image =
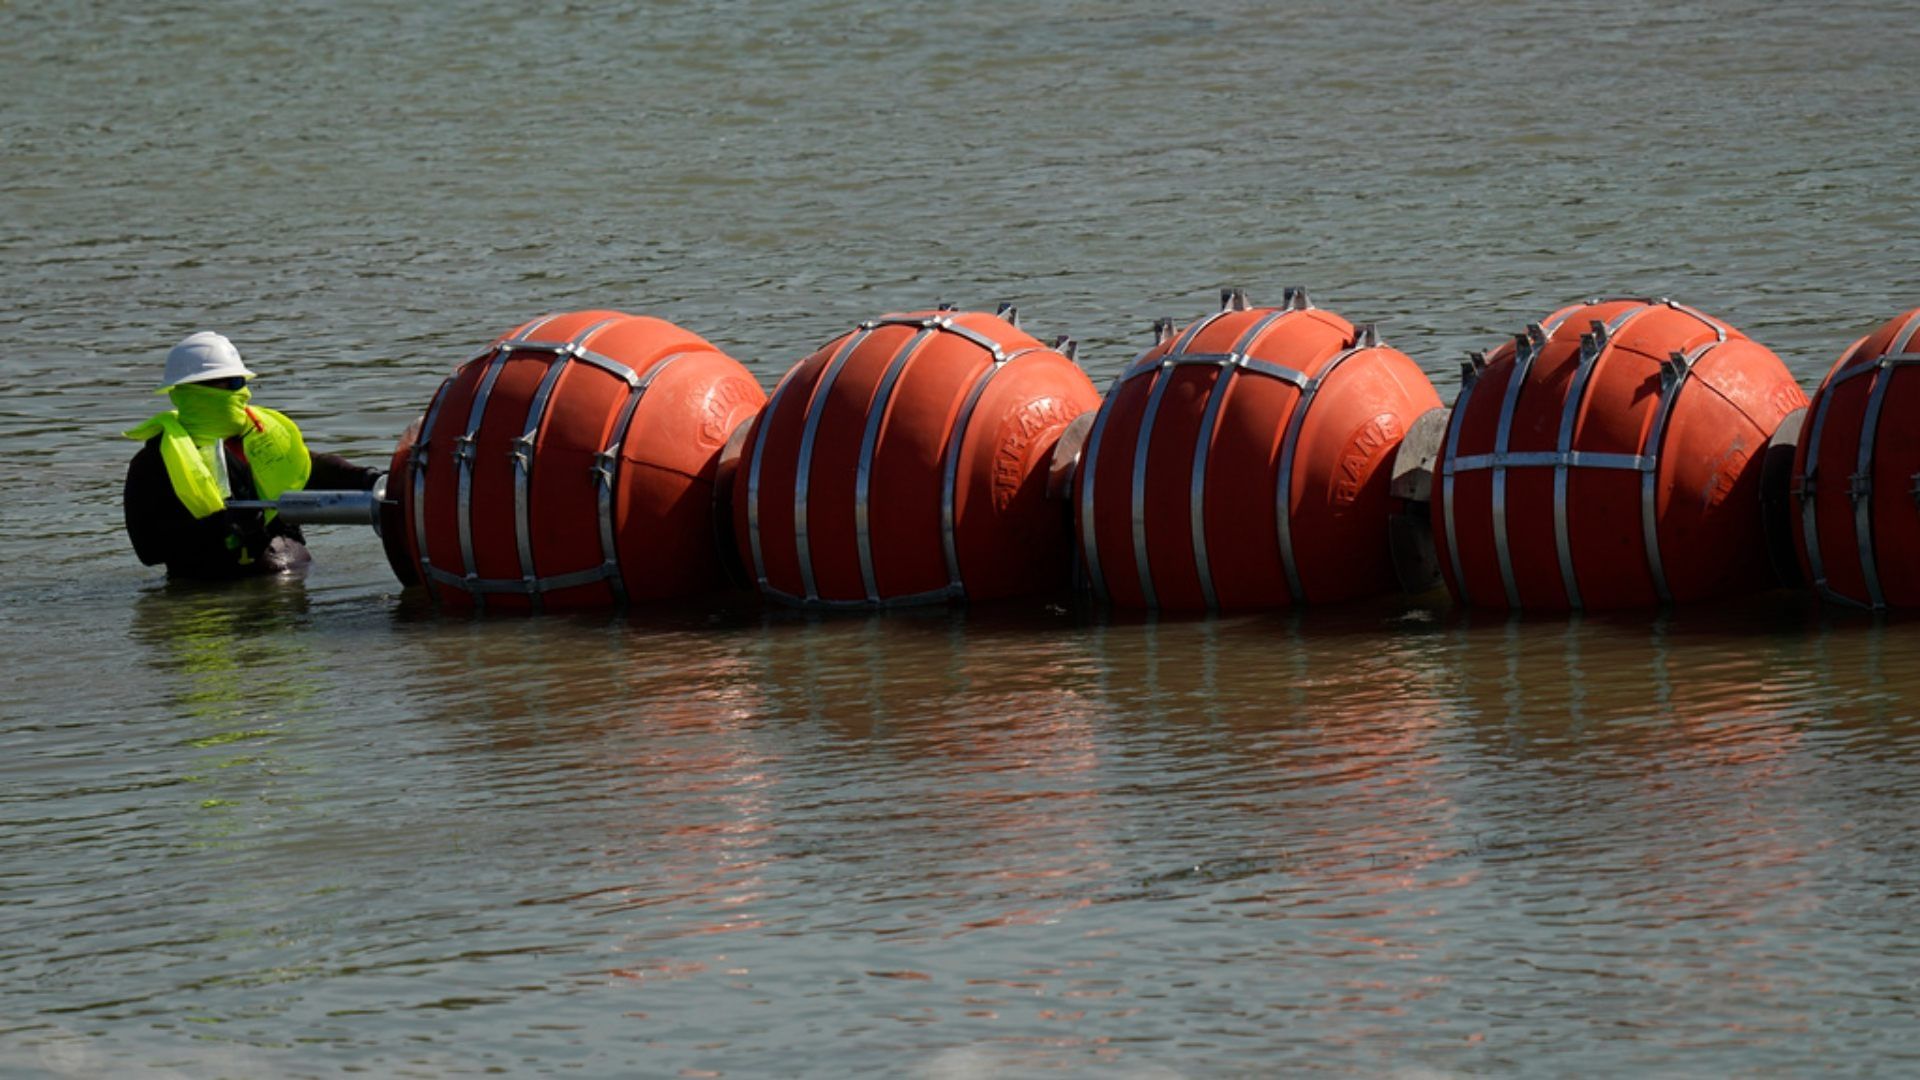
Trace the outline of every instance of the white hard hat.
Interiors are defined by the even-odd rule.
[[[223,335],[210,331],[201,331],[190,335],[172,348],[167,357],[162,385],[157,392],[163,392],[178,385],[237,376],[253,379],[256,374],[246,368],[236,347]]]

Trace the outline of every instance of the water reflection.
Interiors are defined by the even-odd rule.
[[[161,690],[157,700],[138,703],[173,718],[182,743],[199,752],[183,760],[192,771],[179,778],[204,813],[191,819],[193,834],[203,843],[218,844],[261,823],[259,817],[272,813],[260,800],[275,777],[299,767],[283,758],[278,739],[295,718],[327,708],[325,667],[299,639],[298,629],[309,622],[311,603],[299,577],[277,575],[218,585],[171,580],[142,594],[134,605],[128,634]]]
[[[825,835],[804,835],[812,859],[880,875],[852,924],[913,943],[994,927],[1042,922],[1086,901],[1111,864],[1111,813],[1100,796],[1102,755],[1096,727],[1097,705],[1077,686],[1075,638],[1059,616],[1004,618],[985,611],[978,621],[942,610],[864,619],[810,619],[774,614],[754,640],[755,675],[776,711],[833,738],[809,740],[810,753],[795,765],[820,781],[826,802],[786,806],[790,819],[804,823],[831,813],[837,826]],[[874,901],[912,900],[906,921],[897,905]],[[878,851],[888,852],[884,868],[870,865]]]
[[[198,717],[217,724],[230,722],[254,707],[272,707],[291,693],[295,702],[312,689],[299,680],[301,651],[289,631],[308,622],[309,600],[303,583],[295,576],[273,575],[229,583],[212,584],[172,580],[142,593],[134,603],[129,633],[145,665],[176,685],[167,702],[177,714]]]

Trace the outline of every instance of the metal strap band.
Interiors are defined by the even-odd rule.
[[[496,351],[481,381],[470,409],[465,430],[456,442],[455,457],[458,467],[457,523],[463,569],[469,574],[476,572],[471,517],[473,460],[475,456],[475,439],[483,421],[490,395],[511,352],[501,348]]]
[[[962,406],[946,447],[942,487],[942,530],[943,548],[949,580],[948,591],[952,596],[965,596],[965,590],[957,543],[957,486],[961,448],[976,408],[989,383],[1014,360],[1029,353],[1042,351],[1035,346],[1014,351],[1004,359],[993,363],[978,376]]]
[[[1167,354],[1153,364],[1133,368],[1119,380],[1125,382],[1147,375],[1155,375],[1173,368],[1191,366],[1206,366],[1238,368],[1275,378],[1298,387],[1305,386],[1308,376],[1298,370],[1268,361],[1252,358],[1239,351],[1229,353]]]
[[[596,352],[581,348],[573,350],[572,354],[575,359],[608,372],[626,382],[631,387],[637,386],[642,377],[628,365]]]
[[[818,598],[811,557],[808,517],[811,466],[815,443],[825,404],[841,371],[850,355],[872,332],[875,327],[863,325],[831,359],[810,397],[796,466],[797,470],[794,500],[794,531],[799,567],[805,595],[809,600]]]
[[[1562,460],[1555,464],[1553,500],[1556,548],[1566,597],[1571,608],[1579,609],[1584,606],[1572,558],[1569,504],[1570,468],[1579,463],[1572,448],[1579,411],[1584,404],[1593,375],[1616,334],[1638,315],[1656,308],[1643,304],[1626,310],[1609,323],[1598,325],[1590,338],[1584,338],[1575,373],[1562,411],[1556,445]],[[1644,467],[1638,455],[1592,455],[1626,460],[1630,465],[1590,463],[1594,468]]]
[[[1442,475],[1444,533],[1453,575],[1453,581],[1463,604],[1472,604],[1457,537],[1455,494],[1455,466],[1464,418],[1477,380],[1469,378],[1464,381],[1451,412],[1443,455],[1444,465]]]
[[[860,324],[862,329],[871,329],[883,326],[908,326],[951,333],[964,338],[985,349],[996,362],[1004,362],[1008,357],[1001,343],[980,332],[956,323],[950,314],[931,316],[911,316],[892,314]]]
[[[1230,384],[1237,370],[1236,366],[1227,365],[1219,372],[1211,389],[1195,445],[1189,495],[1190,526],[1195,565],[1204,604],[1210,610],[1218,606],[1212,575],[1205,523],[1205,482],[1215,428]]]
[[[1820,390],[1803,440],[1805,469],[1794,481],[1794,493],[1800,501],[1801,529],[1812,583],[1817,592],[1827,599],[1852,603],[1851,599],[1834,592],[1828,585],[1818,529],[1817,510],[1815,500],[1821,439],[1834,395],[1833,390],[1843,379],[1831,379]],[[1845,369],[1865,343],[1864,338],[1857,342],[1840,366]],[[1861,365],[1843,372],[1847,377],[1862,370],[1873,370],[1873,365]]]
[[[1509,608],[1518,610],[1521,606],[1513,564],[1507,514],[1507,477],[1505,465],[1519,396],[1526,383],[1533,364],[1544,351],[1557,331],[1573,314],[1603,301],[1591,300],[1586,303],[1566,306],[1552,313],[1544,323],[1529,326],[1525,335],[1515,341],[1514,361],[1498,415],[1493,452],[1492,501],[1492,528],[1498,567]]]
[[[500,341],[494,348],[515,352],[542,352],[558,354],[569,351],[572,342],[555,339],[538,339],[521,336],[511,336]],[[606,320],[596,325],[603,325]]]
[[[509,333],[489,348],[489,352],[501,350],[513,351],[530,350],[557,351],[565,346],[565,342],[548,342],[533,338],[534,334],[560,317],[560,313],[549,313],[524,324]]]
[[[953,600],[962,595],[949,587],[873,602],[864,599],[854,600],[840,600],[800,596],[769,585],[762,588],[763,595],[790,606],[808,610],[831,611],[867,611],[909,607]]]
[[[1647,471],[1655,466],[1657,460],[1641,455],[1571,450],[1563,453],[1556,451],[1526,451],[1492,454],[1468,455],[1448,463],[1444,470],[1444,475],[1486,470],[1543,467],[1559,468],[1572,467],[1637,471]]]
[[[894,605],[966,595],[957,549],[957,480],[959,451],[979,398],[994,375],[1015,358],[1037,350],[1032,346],[1008,353],[1004,345],[989,336],[956,323],[951,315],[915,318],[895,315],[876,320],[871,325],[911,325],[930,331],[952,333],[986,350],[992,365],[975,380],[948,440],[943,472],[941,511],[943,550],[949,581],[946,590],[886,601],[879,597],[872,561],[868,523],[868,482],[879,422],[900,370],[926,337],[924,333],[909,341],[897,359],[898,369],[890,369],[869,417],[869,426],[863,441],[856,499],[856,526],[863,579],[870,605]]]
[[[1291,525],[1292,472],[1299,439],[1306,417],[1319,389],[1338,367],[1356,355],[1377,346],[1356,344],[1333,356],[1302,389],[1300,398],[1292,411],[1283,441],[1275,494],[1275,503],[1280,555],[1292,602],[1297,605],[1306,602],[1294,550]]]
[[[1860,437],[1852,488],[1856,543],[1869,605],[1877,611],[1886,609],[1885,597],[1878,570],[1872,523],[1872,478],[1879,423],[1896,366],[1902,366],[1901,360],[1909,357],[1906,351],[1920,326],[1920,311],[1916,311],[1896,334],[1887,353],[1872,366],[1879,373],[1872,387]]]
[[[412,513],[418,557],[423,569],[431,569],[427,535],[427,521],[425,508],[426,476],[428,445],[454,377],[450,375],[442,382],[432,398],[421,430],[409,455],[407,465],[411,473]],[[429,593],[434,592],[429,582]]]
[[[1825,385],[1829,388],[1839,385],[1861,376],[1868,376],[1884,369],[1920,365],[1920,354],[1900,352],[1890,353],[1877,357],[1873,362],[1848,368],[1827,381]]]
[[[1305,374],[1276,364],[1253,360],[1247,355],[1268,330],[1281,320],[1304,309],[1285,307],[1268,311],[1244,332],[1230,353],[1224,355],[1224,363],[1211,391],[1194,451],[1194,462],[1189,494],[1190,526],[1196,571],[1205,605],[1209,610],[1219,607],[1212,571],[1205,519],[1206,503],[1206,475],[1210,463],[1212,443],[1224,402],[1238,370],[1249,369],[1302,386],[1305,382]]]
[[[1892,370],[1875,367],[1880,372],[1872,386],[1863,423],[1856,459],[1856,469],[1851,479],[1850,488],[1853,504],[1853,522],[1858,553],[1869,606],[1876,611],[1885,609],[1884,595],[1879,578],[1872,527],[1872,476],[1877,429],[1893,374]]]
[[[1191,343],[1209,326],[1232,312],[1231,308],[1222,308],[1221,310],[1208,314],[1197,320],[1180,336],[1169,351],[1169,355],[1186,354]]]
[[[1308,376],[1298,370],[1270,362],[1243,357],[1238,366],[1249,372],[1275,378],[1299,388],[1304,389],[1310,381]]]
[[[1233,353],[1201,353],[1183,354],[1170,351],[1151,363],[1132,368],[1125,374],[1125,381],[1149,375],[1156,376],[1169,368],[1184,366],[1217,366],[1235,364],[1242,358]]]
[[[1694,367],[1727,339],[1723,337],[1697,347],[1677,360],[1671,380],[1663,379],[1657,410],[1640,455],[1654,460],[1654,467],[1642,471],[1642,525],[1648,565],[1660,603],[1667,604],[1672,600],[1659,543],[1656,512],[1658,469],[1658,459],[1670,417]]]
[[[413,471],[413,512],[417,546],[429,593],[434,594],[433,582],[437,580],[428,550],[425,503],[427,454],[428,442],[437,425],[446,394],[458,372],[443,381],[432,402],[409,463]],[[468,463],[461,455],[463,450],[471,457],[471,439],[456,439],[455,458],[458,480],[458,524],[461,531],[463,555],[471,568],[470,527],[467,519],[469,478]],[[477,353],[460,367],[464,368],[491,359],[498,361],[505,356],[495,345]],[[509,334],[510,339],[557,318],[556,314],[549,314],[524,324]]]
[[[1668,299],[1662,299],[1655,302],[1676,311],[1686,314],[1700,321],[1716,333],[1716,344],[1728,341],[1730,328],[1724,323],[1688,305]]]
[[[772,592],[767,576],[760,522],[760,494],[762,467],[766,446],[772,423],[799,369],[798,364],[782,377],[756,423],[760,429],[754,433],[752,450],[749,463],[747,503],[750,550],[753,562],[752,572],[759,588],[764,592]]]
[[[1097,600],[1105,603],[1109,599],[1098,546],[1094,512],[1096,471],[1104,432],[1113,412],[1118,392],[1126,376],[1122,375],[1115,378],[1102,398],[1083,453],[1078,480],[1080,486],[1078,522],[1089,584]]]
[[[1136,442],[1131,474],[1131,496],[1130,511],[1136,568],[1145,608],[1157,607],[1157,594],[1153,584],[1147,537],[1146,494],[1147,465],[1153,429],[1161,402],[1171,381],[1172,365],[1165,364],[1160,375],[1152,386]]]
[[[1516,339],[1514,362],[1505,391],[1496,429],[1494,451],[1496,463],[1508,453],[1513,419],[1521,391],[1528,378],[1534,360],[1543,353],[1552,336],[1550,330],[1529,328],[1524,345]],[[1493,471],[1492,508],[1493,532],[1498,565],[1509,609],[1519,610],[1521,605],[1512,559],[1507,516],[1506,470],[1496,464]]]
[[[628,427],[645,393],[659,374],[686,353],[674,353],[652,365],[632,388],[609,434],[609,444],[596,455],[592,471],[598,486],[597,512],[604,566],[610,569],[607,577],[616,605],[624,605],[628,599],[618,551],[614,519],[614,507],[621,455]]]
[[[531,581],[536,578],[531,538],[530,483],[534,449],[545,420],[547,408],[555,386],[570,359],[599,330],[615,321],[615,316],[592,324],[576,336],[565,348],[557,349],[530,403],[522,433],[514,441],[511,453],[515,468],[514,481],[515,530],[518,557],[523,579]],[[538,590],[532,593],[534,610],[540,607]]]
[[[1508,548],[1505,515],[1505,469],[1509,455],[1506,449],[1517,395],[1534,356],[1572,313],[1602,301],[1596,299],[1557,310],[1542,324],[1530,325],[1526,339],[1530,345],[1524,353],[1516,340],[1514,370],[1510,373],[1496,429],[1494,452],[1466,459],[1476,463],[1484,460],[1493,471],[1493,535],[1508,606],[1519,607]],[[1457,515],[1455,503],[1455,474],[1459,469],[1458,449],[1467,405],[1477,384],[1477,376],[1465,380],[1452,410],[1443,458],[1443,521],[1454,582],[1463,603],[1472,603],[1457,539]]]
[[[921,345],[936,333],[935,327],[927,326],[905,342],[890,359],[870,403],[857,461],[855,480],[855,532],[862,581],[867,601],[877,604],[880,600],[873,561],[869,523],[869,504],[871,476],[880,428],[899,378]]]
[[[477,597],[496,594],[523,595],[537,599],[540,593],[592,584],[610,578],[617,578],[618,572],[614,567],[603,565],[592,569],[541,578],[497,579],[484,579],[474,575],[458,575],[439,567],[428,567],[428,575],[436,582],[461,589]]]
[[[1908,351],[1915,336],[1920,333],[1920,312],[1911,317],[1896,336],[1889,349],[1880,359],[1881,364],[1891,366],[1891,361],[1903,361],[1907,363],[1920,362],[1920,355],[1914,354]]]

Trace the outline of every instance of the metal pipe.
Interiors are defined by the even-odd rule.
[[[375,526],[379,514],[380,496],[378,490],[309,490],[284,492],[277,500],[229,500],[226,505],[229,510],[276,510],[284,520],[294,524],[349,524]]]

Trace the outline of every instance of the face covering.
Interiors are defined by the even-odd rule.
[[[249,388],[230,391],[194,384],[184,384],[169,389],[168,394],[178,413],[181,425],[196,442],[212,441],[239,435],[251,425],[245,408],[252,394]]]

